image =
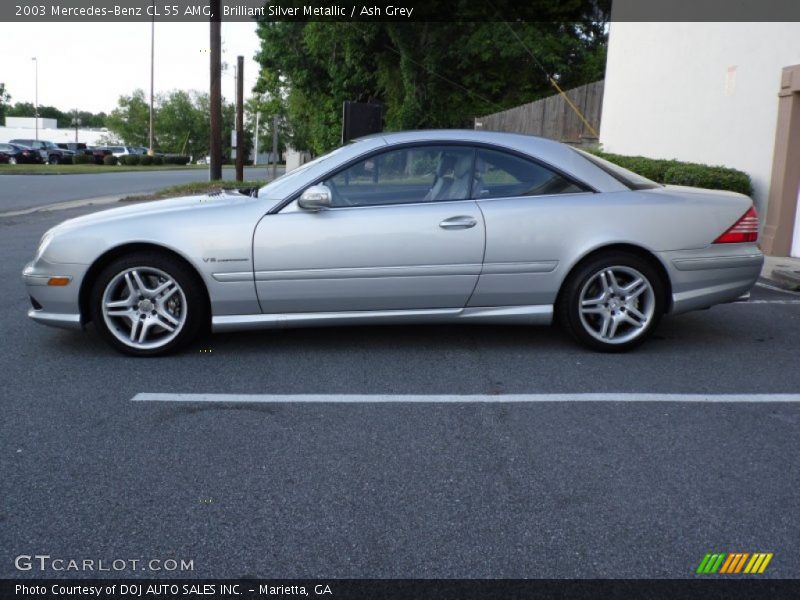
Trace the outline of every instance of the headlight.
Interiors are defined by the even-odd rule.
[[[51,231],[47,231],[42,237],[39,244],[34,260],[35,263],[41,258],[44,253],[54,237],[54,235]]]

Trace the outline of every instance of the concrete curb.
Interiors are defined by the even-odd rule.
[[[125,195],[116,195],[112,196],[105,196],[93,198],[80,199],[22,209],[0,213],[0,218],[26,215],[38,212],[48,212],[76,208],[86,206],[110,204],[116,203],[126,197]]]
[[[766,256],[764,266],[761,274],[762,278],[767,279],[777,286],[790,291],[800,291],[800,259],[788,257],[776,257]]]

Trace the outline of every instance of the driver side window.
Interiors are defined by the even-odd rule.
[[[472,148],[456,146],[417,146],[394,150],[370,157],[351,166],[324,181],[332,191],[332,207],[370,206],[469,199],[475,153]]]

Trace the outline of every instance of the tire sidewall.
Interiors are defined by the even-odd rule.
[[[651,335],[658,325],[665,310],[665,287],[661,276],[656,268],[648,261],[634,254],[623,252],[608,252],[590,258],[576,268],[565,284],[557,307],[557,317],[576,340],[589,348],[604,352],[624,352],[640,345]],[[585,284],[601,270],[614,266],[622,266],[634,269],[643,275],[648,281],[653,289],[655,301],[654,313],[644,332],[635,338],[623,343],[613,344],[602,342],[586,331],[580,315],[580,294]]]
[[[89,313],[97,331],[104,340],[117,350],[130,356],[157,356],[175,352],[196,338],[208,317],[201,283],[195,273],[181,261],[167,255],[154,252],[138,252],[114,260],[102,270],[93,283],[90,293],[89,304]],[[106,287],[118,273],[134,267],[151,267],[161,270],[173,278],[182,289],[186,299],[186,320],[182,329],[178,335],[164,346],[148,349],[134,348],[123,343],[110,331],[105,321],[102,310],[102,300]]]

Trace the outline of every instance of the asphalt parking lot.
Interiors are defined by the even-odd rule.
[[[800,296],[757,286],[749,303],[728,305],[664,320],[655,338],[631,355],[600,355],[579,348],[555,328],[472,326],[285,330],[211,336],[176,357],[134,360],[112,352],[92,332],[66,332],[38,326],[25,318],[28,302],[19,274],[47,227],[93,208],[0,219],[0,340],[1,405],[0,434],[0,577],[91,576],[99,573],[18,571],[13,562],[19,554],[45,554],[63,559],[192,560],[192,572],[125,570],[112,576],[436,578],[691,577],[706,552],[774,552],[766,577],[800,578],[800,403],[769,401],[727,403],[629,402],[615,394],[795,394],[800,392]],[[596,402],[307,403],[132,402],[137,393],[318,394],[389,395],[611,394]]]

